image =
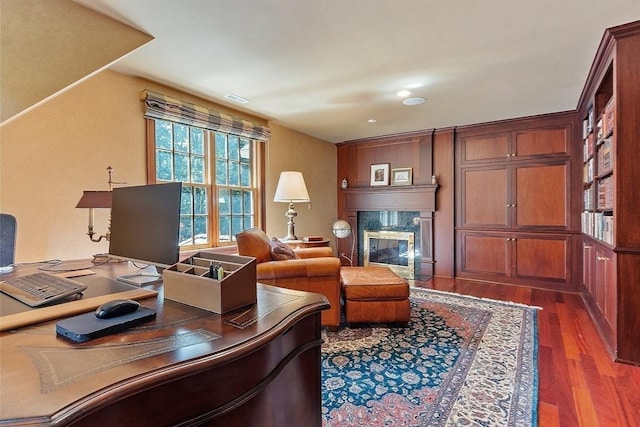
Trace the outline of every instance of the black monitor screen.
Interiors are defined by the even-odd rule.
[[[115,257],[146,263],[165,268],[177,262],[179,257],[179,243],[181,183],[167,183],[150,185],[114,188],[112,196],[110,243],[109,254]]]

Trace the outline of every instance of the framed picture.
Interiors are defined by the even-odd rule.
[[[389,164],[388,163],[384,164],[371,164],[370,186],[384,186],[389,185]]]
[[[399,168],[395,169],[392,169],[391,174],[391,186],[397,186],[412,185],[412,168]]]

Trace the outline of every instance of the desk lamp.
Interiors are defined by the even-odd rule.
[[[296,202],[310,202],[310,198],[308,193],[302,173],[295,171],[285,171],[281,172],[274,198],[274,202],[289,202],[288,210],[284,215],[289,219],[288,224],[288,231],[287,236],[282,240],[298,240],[295,234],[295,226],[293,218],[297,216],[293,203]]]
[[[94,230],[94,209],[100,208],[111,209],[111,204],[112,188],[113,184],[127,184],[124,182],[112,182],[112,166],[107,167],[109,177],[108,181],[109,189],[108,191],[83,191],[83,195],[77,204],[76,208],[89,208],[89,217],[88,232],[87,234],[92,242],[99,242],[104,238],[108,241],[110,237],[110,231],[103,235],[98,236],[98,239],[94,238],[95,233]]]

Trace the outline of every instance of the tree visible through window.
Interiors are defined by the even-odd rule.
[[[257,190],[255,183],[254,141],[231,134],[210,131],[195,127],[161,120],[154,120],[154,137],[150,138],[154,144],[155,164],[155,178],[157,182],[178,181],[183,183],[181,206],[180,246],[200,245],[215,246],[233,241],[235,234],[255,225],[255,205]]]

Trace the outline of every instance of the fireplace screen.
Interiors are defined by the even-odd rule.
[[[415,274],[414,233],[408,232],[384,231],[372,231],[364,230],[364,266],[371,265],[387,266],[397,274],[404,278],[413,279]]]

